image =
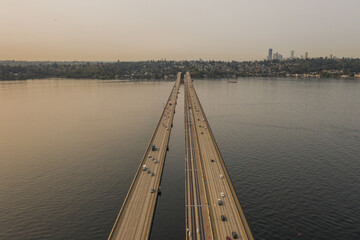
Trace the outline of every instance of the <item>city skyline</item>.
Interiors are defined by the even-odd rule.
[[[271,47],[280,53],[285,53],[286,59],[291,49],[305,56],[305,50],[310,53],[312,58],[329,56],[330,52],[334,56],[355,58],[360,56],[360,32],[351,27],[360,20],[357,10],[360,6],[360,2],[355,0],[319,0],[315,2],[309,0],[285,1],[287,0],[268,1],[262,0],[255,2],[248,0],[240,1],[200,1],[192,2],[188,0],[180,1],[173,0],[164,2],[159,0],[147,1],[97,1],[87,1],[83,0],[73,1],[19,0],[15,1],[5,0],[0,2],[0,27],[3,33],[0,42],[0,60],[105,61],[131,61],[159,59],[184,60],[202,59],[207,60],[232,60],[243,61],[264,59],[264,53]]]
[[[269,47],[268,54],[265,58],[265,60],[270,60],[268,61],[275,60],[292,59],[309,59],[309,52],[307,51],[303,53],[305,54],[296,55],[294,50],[292,50],[290,51],[290,55],[287,57],[280,53],[278,51],[273,53],[273,49]],[[329,54],[329,55],[323,57],[327,57],[332,58],[334,57],[333,54]]]

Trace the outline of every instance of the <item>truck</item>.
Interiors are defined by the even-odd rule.
[[[145,171],[147,169],[145,164],[144,166],[143,164],[143,166],[142,170]]]

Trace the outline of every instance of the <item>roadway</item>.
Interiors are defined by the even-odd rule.
[[[186,230],[187,238],[196,239],[212,239],[212,232],[210,226],[211,226],[209,216],[207,200],[206,198],[202,170],[198,152],[198,145],[196,140],[195,123],[193,116],[189,111],[191,104],[188,95],[188,91],[185,91],[184,107],[185,123],[185,174],[185,203],[186,209],[185,213],[186,217]],[[186,88],[186,81],[185,86]]]
[[[237,239],[247,240],[248,239],[252,240],[253,236],[250,229],[223,160],[200,102],[195,90],[189,72],[184,76],[185,94],[185,146],[186,159],[185,163],[186,171],[186,239],[226,239],[227,236],[234,240],[233,233],[237,234]],[[219,198],[222,202],[219,206]]]
[[[156,128],[138,168],[132,183],[117,217],[114,225],[108,238],[108,240],[133,239],[149,239],[153,219],[163,170],[166,153],[168,149],[169,138],[175,112],[176,104],[180,85],[181,73],[178,73],[176,80]],[[155,144],[155,151],[152,150],[152,145]],[[146,165],[146,171],[143,170],[143,165]]]

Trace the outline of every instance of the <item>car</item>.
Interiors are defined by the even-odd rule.
[[[143,166],[142,170],[145,171],[147,169],[145,164],[144,166],[143,164]]]
[[[154,176],[156,174],[152,173],[151,176]]]
[[[221,219],[222,221],[226,221],[226,217],[223,215],[221,215]]]
[[[151,154],[150,156],[149,154],[148,158],[152,158]]]
[[[232,236],[235,240],[236,239],[238,238],[238,234],[236,232],[232,232]]]
[[[222,192],[220,193],[221,197],[225,197],[225,194]]]
[[[218,203],[218,205],[223,205],[223,203],[221,199],[219,199],[221,198],[217,199]]]
[[[211,159],[211,162],[214,162],[214,159]]]
[[[227,235],[226,240],[230,240],[232,239],[228,236]]]
[[[221,174],[220,173],[220,178],[223,179],[225,177]]]
[[[147,173],[150,174],[150,169],[147,169]]]
[[[155,192],[153,191],[155,191],[152,187],[150,192],[153,193]]]

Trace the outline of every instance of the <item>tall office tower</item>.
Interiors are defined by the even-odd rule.
[[[305,59],[308,59],[308,52],[305,52]]]
[[[273,59],[272,50],[270,47],[268,55],[268,60],[271,61]]]
[[[294,50],[291,50],[291,53],[290,58],[293,59],[294,59]]]

